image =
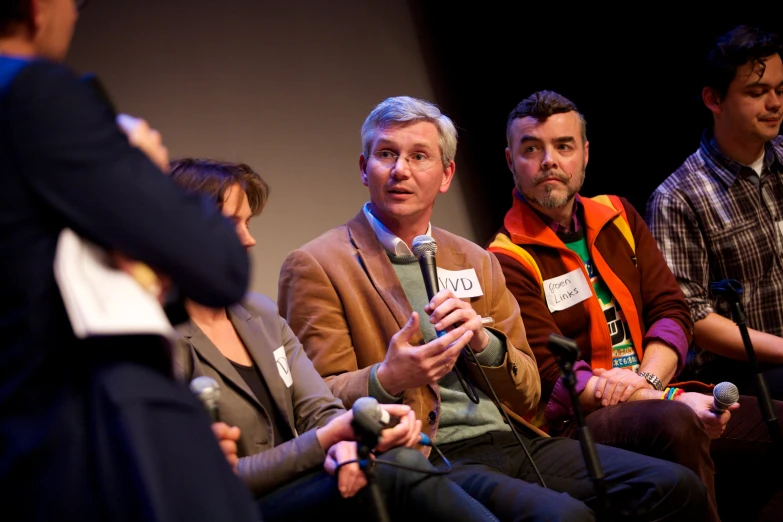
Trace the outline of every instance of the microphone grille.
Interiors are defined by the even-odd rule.
[[[216,404],[220,397],[220,388],[216,380],[208,376],[199,376],[192,380],[189,386],[191,392],[195,394],[200,400],[206,404],[212,405]]]
[[[739,397],[738,389],[732,382],[721,382],[716,385],[713,390],[713,397],[720,403],[728,406],[738,401]]]
[[[414,238],[412,244],[412,251],[417,259],[421,259],[421,257],[428,253],[432,253],[434,255],[437,251],[437,244],[431,236],[425,235],[419,235]]]
[[[360,414],[365,415],[370,418],[377,421],[381,421],[381,410],[378,401],[372,397],[360,397],[353,403],[352,408],[354,414]]]

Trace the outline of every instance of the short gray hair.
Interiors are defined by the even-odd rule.
[[[441,160],[445,168],[455,159],[457,146],[457,130],[451,119],[447,116],[434,104],[427,101],[407,96],[389,97],[378,104],[368,116],[362,126],[361,131],[362,146],[365,158],[369,158],[372,144],[378,131],[396,125],[401,125],[423,121],[433,123],[437,127],[441,152]]]

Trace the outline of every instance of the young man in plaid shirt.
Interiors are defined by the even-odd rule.
[[[704,131],[699,149],[656,189],[647,203],[646,222],[684,294],[694,320],[694,337],[683,378],[693,378],[707,383],[734,382],[740,390],[742,408],[732,413],[733,425],[752,427],[760,409],[751,395],[758,395],[754,373],[747,361],[743,340],[726,301],[710,291],[711,282],[735,278],[744,286],[740,295],[751,340],[774,399],[783,399],[783,284],[783,138],[779,134],[783,112],[783,67],[780,36],[754,27],[740,25],[717,39],[705,62],[702,99],[713,118],[713,125]],[[716,490],[718,498],[744,498],[743,502],[731,501],[721,513],[723,520],[753,518],[747,508],[764,504],[758,519],[779,520],[780,486],[743,480],[753,474],[746,471],[771,466],[763,448],[772,445],[766,429],[758,423],[756,429],[744,434],[729,429],[713,443],[712,453],[717,473]],[[732,442],[745,436],[754,441],[759,452],[739,453],[741,461],[720,459],[731,454]],[[780,420],[780,402],[774,401]]]
[[[748,360],[739,329],[732,319],[728,303],[710,292],[710,282],[726,279],[737,279],[744,287],[740,295],[751,340],[759,362],[766,371],[766,379],[774,399],[783,399],[783,212],[783,138],[779,134],[783,112],[783,67],[780,36],[753,27],[739,26],[718,39],[705,64],[702,100],[713,116],[713,126],[704,131],[699,149],[656,189],[647,203],[647,220],[652,233],[686,297],[694,322],[694,341],[687,368],[694,378],[709,383],[733,381],[743,394],[757,395],[754,374],[748,364],[736,363]]]

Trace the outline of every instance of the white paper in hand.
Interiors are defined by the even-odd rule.
[[[107,254],[103,249],[79,236],[70,229],[64,229],[59,236],[54,265],[54,273],[75,335],[79,338],[108,335],[147,334],[173,337],[175,332],[159,302],[147,292],[128,274],[111,266]]]

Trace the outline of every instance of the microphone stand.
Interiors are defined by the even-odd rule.
[[[597,500],[595,512],[597,520],[604,522],[611,520],[606,485],[604,481],[605,476],[601,467],[592,436],[586,423],[584,414],[575,389],[576,381],[573,366],[579,355],[578,347],[574,341],[563,336],[554,333],[549,336],[548,348],[555,356],[565,385],[569,392],[577,423],[577,431],[583,456],[589,474],[593,482]]]
[[[739,328],[747,356],[755,376],[759,394],[758,398],[760,407],[772,441],[777,451],[777,458],[783,458],[783,437],[770,394],[763,373],[759,368],[758,364],[745,321],[746,319],[743,307],[739,297],[743,290],[741,282],[731,279],[727,279],[711,283],[711,289],[714,294],[723,297],[730,306],[732,318]]]
[[[371,452],[377,445],[381,434],[382,428],[379,422],[373,419],[368,418],[367,414],[363,412],[354,411],[354,417],[352,421],[352,427],[357,438],[359,466],[365,475],[378,522],[391,522],[386,506],[383,494],[374,476],[374,464],[371,458]]]

